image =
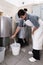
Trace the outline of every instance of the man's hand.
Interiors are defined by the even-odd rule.
[[[32,34],[34,34],[34,31],[32,31]]]
[[[32,34],[34,34],[34,32],[39,28],[34,27],[33,32],[32,30]]]
[[[16,37],[13,35],[9,38],[14,39]]]

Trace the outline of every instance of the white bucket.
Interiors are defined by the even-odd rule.
[[[14,43],[10,45],[12,50],[12,54],[15,55],[19,55],[20,49],[20,44],[18,43]]]
[[[4,61],[5,51],[5,47],[0,47],[0,63]]]

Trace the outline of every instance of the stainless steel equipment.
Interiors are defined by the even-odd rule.
[[[12,32],[12,22],[11,18],[3,16],[1,16],[0,19],[0,39],[3,39],[0,41],[3,41],[2,43],[5,47],[5,44],[9,43],[4,41],[6,41],[8,41],[10,36],[11,36]]]
[[[7,17],[2,16],[1,18],[0,16],[0,37],[9,37],[10,36],[11,26],[11,19]]]

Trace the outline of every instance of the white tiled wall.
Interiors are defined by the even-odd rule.
[[[39,4],[41,5],[33,5],[32,9],[33,13],[33,14],[39,16],[43,21],[43,4]]]

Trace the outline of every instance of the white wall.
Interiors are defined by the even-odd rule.
[[[33,5],[32,9],[33,13],[33,14],[39,16],[43,21],[43,4],[38,4],[40,5]]]
[[[0,0],[0,11],[2,11],[4,16],[5,15],[8,16],[6,15],[10,16],[14,16],[15,13],[13,12],[15,11],[16,13],[17,7],[14,6],[8,3],[3,0]],[[13,11],[14,8],[16,10]]]
[[[32,5],[28,5],[18,8],[20,9],[23,8],[21,9],[27,8],[29,14],[30,13],[32,12]]]

